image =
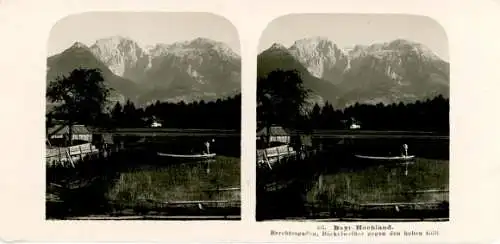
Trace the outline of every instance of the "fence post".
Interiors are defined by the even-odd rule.
[[[267,151],[265,149],[264,151],[264,155],[265,163],[266,161],[268,165],[271,170],[272,170],[272,167],[267,155]]]
[[[81,145],[78,145],[80,160],[81,161],[83,161],[83,155],[82,157],[83,151],[82,153]]]
[[[69,161],[74,168],[75,166],[75,165],[72,158],[70,153],[70,149],[68,148],[67,147],[66,152],[67,156]]]
[[[57,148],[57,154],[56,159],[57,163],[61,164],[61,149],[59,148]]]
[[[94,150],[93,152],[92,143],[89,143],[89,153],[90,157],[94,159],[97,158],[95,154],[96,153]],[[96,148],[97,150],[97,153],[100,151]]]
[[[276,147],[277,155],[278,163],[280,163],[281,162],[280,157],[279,147]]]

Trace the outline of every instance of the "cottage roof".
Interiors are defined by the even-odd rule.
[[[290,135],[288,131],[281,126],[271,126],[269,131],[271,136],[288,136]],[[268,131],[266,127],[264,127],[257,132],[257,136],[267,136],[267,131]]]
[[[48,134],[51,135],[60,135],[69,133],[69,126],[67,125],[57,125],[48,129]],[[72,132],[74,135],[83,134],[91,134],[90,130],[85,126],[83,125],[73,125],[72,128]]]

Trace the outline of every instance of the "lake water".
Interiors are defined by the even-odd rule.
[[[218,156],[212,161],[188,161],[180,162],[158,157],[155,151],[147,148],[135,148],[112,154],[109,158],[80,163],[76,169],[60,169],[48,170],[48,194],[54,195],[57,201],[49,201],[47,207],[47,218],[62,218],[70,216],[113,215],[208,215],[239,215],[240,195],[240,157]],[[62,190],[52,187],[50,183],[62,185],[80,185],[70,190]],[[199,208],[197,201],[209,202],[203,208]],[[192,200],[197,203],[180,203]]]
[[[423,211],[428,211],[428,206],[437,206],[422,203],[439,203],[439,211],[423,213],[411,212],[406,212],[402,215],[388,211],[377,215],[382,218],[412,216],[442,217],[447,216],[446,207],[449,200],[449,141],[441,140],[407,140],[399,139],[369,140],[361,139],[340,141],[342,140],[319,140],[318,154],[305,160],[297,160],[273,166],[273,170],[265,169],[257,171],[257,214],[259,219],[317,216],[318,212],[328,212],[328,216],[338,216],[332,212],[339,210],[356,211],[352,206],[379,204],[408,203],[417,203],[425,205]],[[401,147],[404,143],[409,145],[408,154],[417,156],[413,163],[407,166],[403,164],[389,164],[371,160],[361,160],[354,157],[355,154],[374,156],[401,156]],[[356,213],[360,217],[363,213]]]

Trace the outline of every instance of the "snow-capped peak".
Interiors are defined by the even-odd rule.
[[[116,35],[115,36],[111,36],[104,38],[103,38],[96,40],[96,44],[101,44],[114,45],[116,46],[124,42],[133,42],[131,39],[124,37]]]
[[[287,50],[287,48],[282,44],[278,43],[274,43],[270,46],[269,50]]]
[[[91,46],[91,50],[93,54],[106,64],[115,75],[123,76],[127,67],[135,67],[140,59],[144,58],[145,54],[141,47],[137,43],[130,39],[125,37],[119,36],[112,36],[100,39],[96,41],[94,45]]]
[[[222,57],[239,58],[239,55],[234,52],[231,48],[224,43],[213,40],[206,38],[201,37],[188,41],[176,42],[170,45],[164,45],[162,49],[167,53],[173,55],[178,56],[191,55],[195,55],[200,52],[203,52],[211,50],[215,51]]]
[[[199,37],[189,41],[186,42],[192,45],[201,45],[214,46],[219,44],[219,43],[211,39],[206,38],[202,37]]]
[[[78,42],[73,43],[73,45],[69,48],[89,48],[84,44],[83,43],[76,41]]]
[[[74,43],[72,48],[87,48],[93,55],[107,66],[113,74],[138,82],[142,82],[145,78],[147,72],[158,65],[160,65],[167,56],[172,56],[182,62],[197,60],[193,64],[199,63],[200,65],[205,60],[219,59],[231,62],[239,59],[239,55],[232,50],[229,46],[221,42],[202,37],[191,40],[178,42],[171,44],[165,44],[161,43],[142,47],[135,41],[126,37],[115,35],[96,40],[92,46],[88,47],[79,42]],[[194,74],[198,77],[195,65],[187,69],[189,74]]]
[[[286,50],[292,55],[314,76],[319,78],[330,77],[334,77],[351,69],[352,61],[356,59],[368,56],[379,59],[391,60],[395,63],[402,63],[402,57],[408,54],[412,55],[416,55],[420,58],[428,60],[441,60],[437,55],[428,48],[419,43],[402,39],[397,39],[390,42],[376,43],[369,45],[357,45],[341,49],[333,42],[327,38],[322,36],[314,36],[297,40],[287,49],[282,44],[276,43],[271,46],[267,51],[280,50]],[[394,70],[390,69],[391,73]]]
[[[327,38],[322,36],[315,36],[313,37],[303,38],[296,41],[294,43],[292,46],[302,46],[306,45],[313,46],[335,46],[335,44]]]
[[[145,47],[145,51],[149,56],[154,57],[158,57],[164,55],[168,52],[168,50],[170,47],[170,45],[166,44],[157,44],[153,45],[147,45],[149,46]]]
[[[363,56],[369,55],[378,58],[382,58],[391,55],[413,52],[424,58],[432,60],[441,60],[441,58],[434,52],[422,44],[404,39],[397,39],[390,42],[378,43],[373,44],[369,45],[356,45],[348,54],[353,58],[357,58]]]
[[[385,44],[388,48],[397,49],[405,49],[413,51],[418,53],[423,57],[434,60],[440,60],[440,57],[433,51],[424,45],[420,43],[415,42],[403,39],[397,39],[391,42]]]
[[[314,37],[304,38],[296,41],[289,49],[292,55],[294,55],[308,70],[311,74],[319,78],[324,77],[325,71],[339,65],[345,66],[347,62],[336,63],[339,61],[345,61],[346,59],[345,54],[332,42],[325,37],[318,36]],[[342,67],[343,70],[346,67]]]

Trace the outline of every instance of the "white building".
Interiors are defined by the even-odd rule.
[[[162,127],[162,124],[161,123],[157,121],[153,121],[151,125],[152,128],[155,128]]]
[[[354,123],[352,123],[349,128],[352,129],[359,129],[362,127],[358,124]]]

